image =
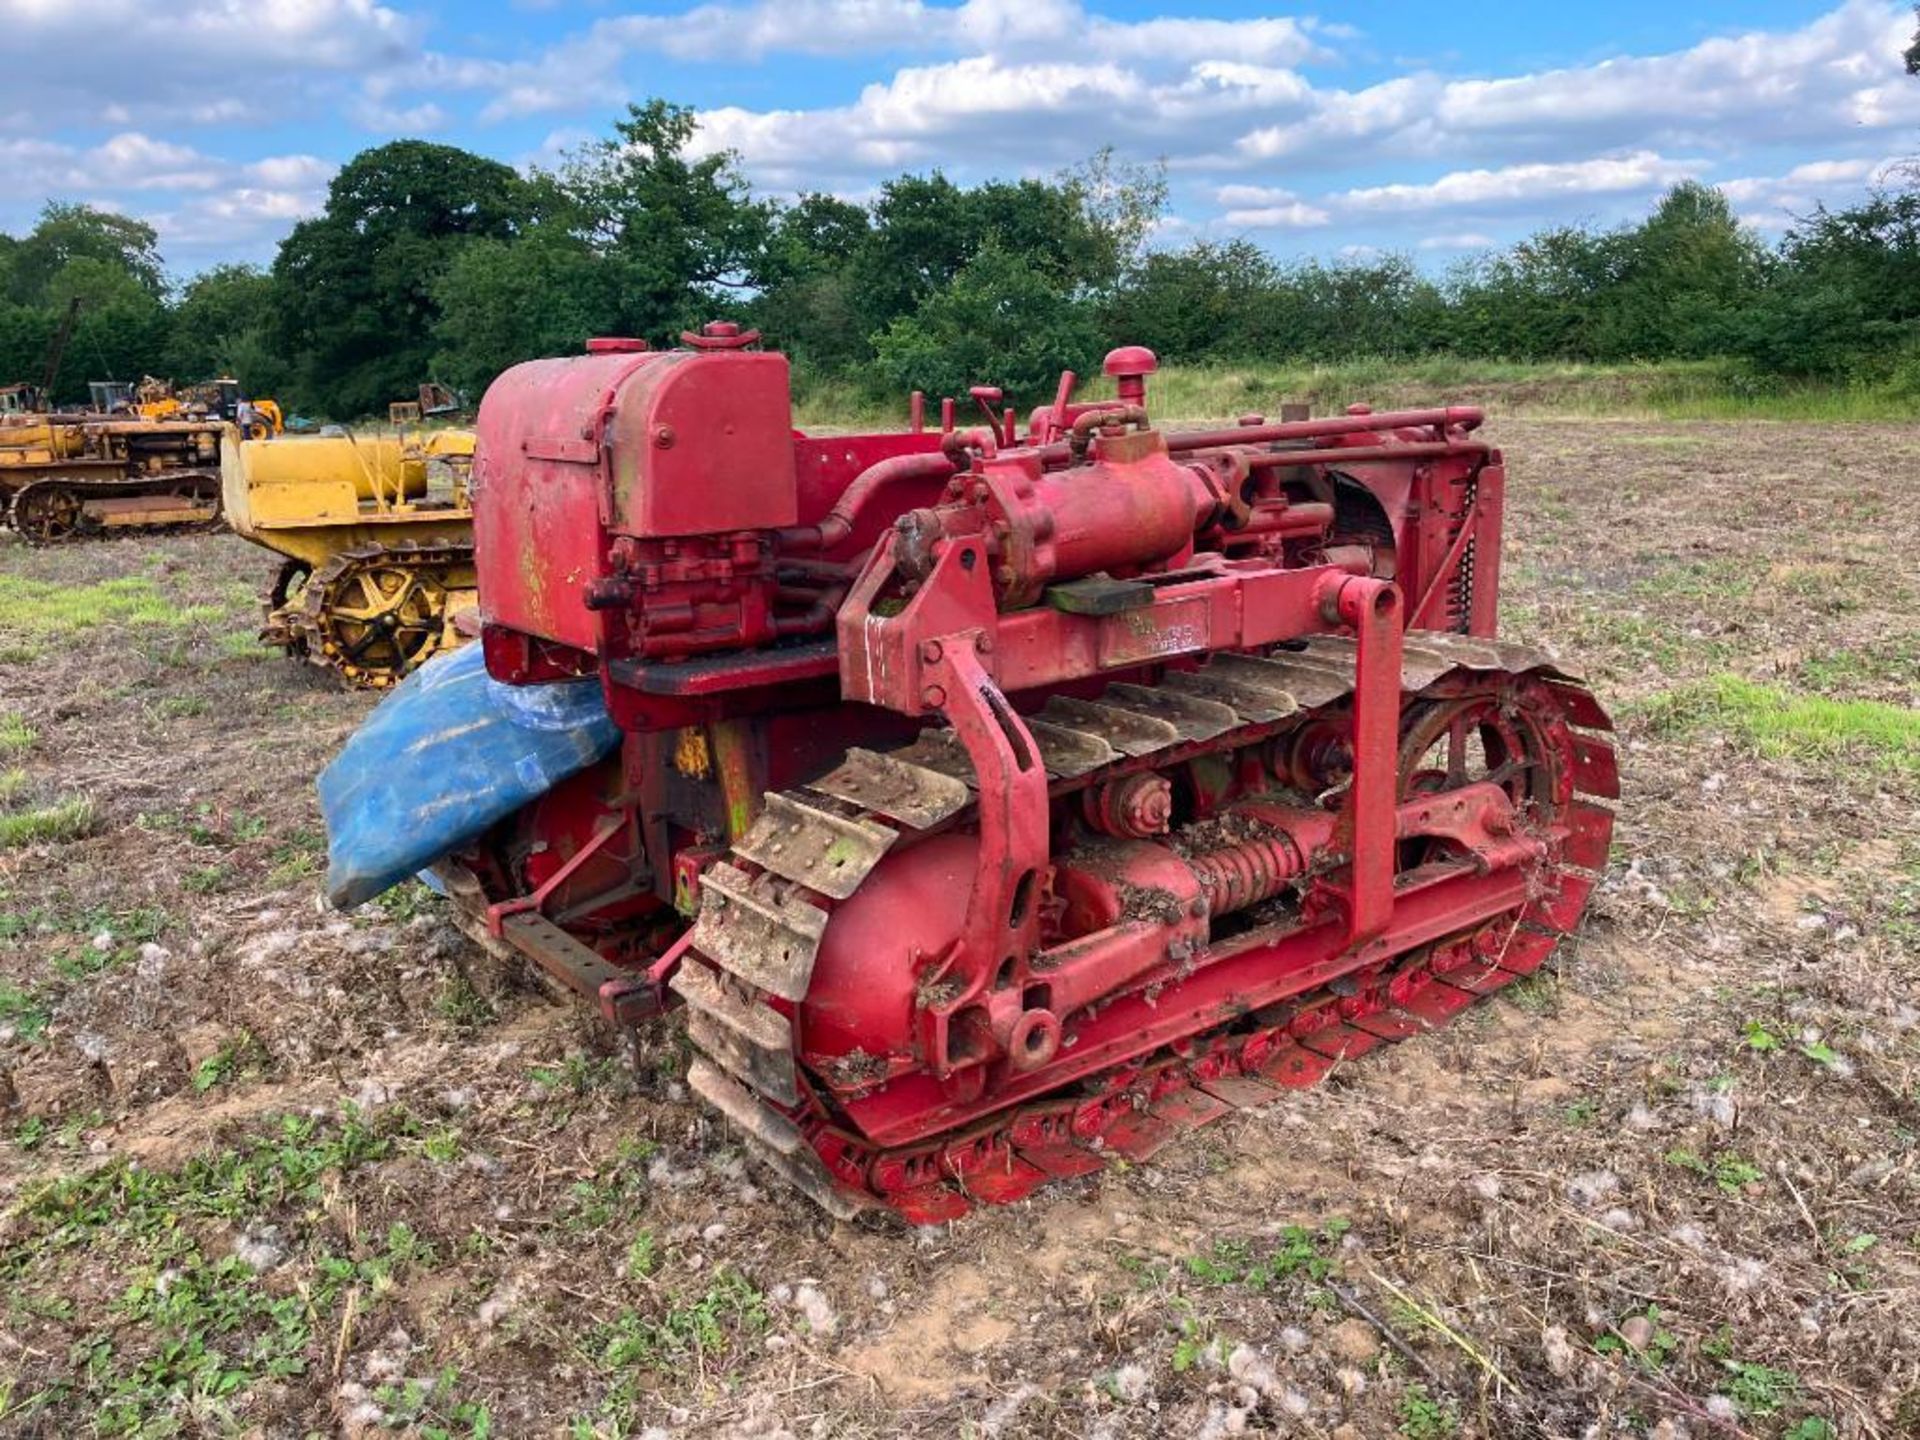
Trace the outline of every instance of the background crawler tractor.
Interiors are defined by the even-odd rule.
[[[485,672],[471,650],[428,666],[388,700],[323,779],[337,903],[354,904],[431,858],[474,935],[524,956],[623,1024],[680,1004],[697,1052],[689,1083],[751,1150],[836,1216],[876,1206],[929,1222],[1154,1150],[1184,1130],[1322,1078],[1334,1063],[1415,1035],[1537,968],[1577,921],[1608,847],[1617,780],[1606,715],[1585,688],[1542,653],[1496,639],[1503,469],[1474,409],[1450,408],[1165,432],[1149,418],[1150,351],[1125,347],[1106,357],[1118,398],[1076,402],[1073,375],[1023,421],[980,390],[983,420],[903,431],[816,439],[791,432],[787,364],[726,325],[666,354],[618,340],[507,372],[481,406],[474,489]]]
[[[266,597],[263,641],[358,688],[389,689],[435,654],[463,643],[454,621],[475,604],[471,511],[466,494],[474,441],[471,431],[439,430],[370,436],[334,435],[243,439],[229,432],[222,449],[222,486],[228,523],[240,535],[285,557]]]

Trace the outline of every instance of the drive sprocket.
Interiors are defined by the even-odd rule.
[[[446,647],[449,598],[454,593],[475,588],[472,544],[407,542],[345,550],[310,574],[286,605],[288,648],[333,671],[355,688],[389,689]]]

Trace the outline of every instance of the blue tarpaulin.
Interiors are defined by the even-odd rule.
[[[321,775],[317,785],[329,839],[328,898],[342,910],[363,903],[440,858],[471,843],[498,821],[616,749],[621,734],[607,714],[597,679],[522,686],[503,685],[487,675],[480,644],[472,644],[430,660],[387,696]]]

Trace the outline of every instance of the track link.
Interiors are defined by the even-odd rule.
[[[796,789],[770,794],[755,826],[701,879],[702,905],[672,988],[687,1005],[690,1036],[698,1050],[688,1081],[755,1154],[837,1218],[884,1206],[919,1224],[955,1219],[976,1203],[1011,1203],[1047,1181],[1099,1170],[1115,1155],[1141,1160],[1183,1131],[1323,1079],[1336,1064],[1439,1025],[1484,996],[1534,971],[1577,919],[1606,855],[1612,812],[1577,796],[1611,800],[1619,793],[1612,746],[1594,731],[1611,728],[1599,705],[1543,652],[1507,643],[1433,632],[1408,632],[1403,653],[1404,706],[1421,704],[1437,683],[1461,676],[1534,681],[1570,737],[1569,807],[1585,812],[1552,877],[1526,906],[1458,939],[1412,951],[1395,965],[1350,973],[1342,983],[1198,1036],[1037,1101],[1021,1103],[962,1133],[884,1150],[837,1126],[827,1100],[809,1081],[796,1049],[792,1014],[805,995],[833,902],[849,897],[902,835],[948,827],[971,809],[973,772],[963,749],[938,728],[890,754],[854,749],[832,773]],[[1261,657],[1221,654],[1194,672],[1170,672],[1158,688],[1116,683],[1091,701],[1056,697],[1027,720],[1051,780],[1067,790],[1143,757],[1169,758],[1255,743],[1340,704],[1355,688],[1354,642],[1330,636]]]

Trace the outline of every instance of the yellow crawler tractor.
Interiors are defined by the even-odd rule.
[[[467,490],[474,448],[471,431],[446,430],[361,437],[345,433],[244,440],[230,431],[222,451],[222,486],[228,523],[236,533],[285,557],[267,599],[263,641],[329,671],[355,688],[384,689],[393,686],[432,655],[462,643],[455,617],[476,604],[471,512]]]
[[[228,376],[192,386],[176,387],[171,380],[147,376],[133,391],[127,404],[137,415],[154,421],[209,417],[224,420],[236,426],[246,439],[266,439],[283,433],[284,415],[275,399],[246,399],[238,381]],[[103,402],[99,392],[110,387],[95,385],[95,407],[104,411],[117,407]]]
[[[219,446],[224,422],[212,418],[168,420],[57,414],[22,414],[0,428],[0,502],[7,523],[32,543],[41,544],[128,530],[217,527],[220,521]]]

